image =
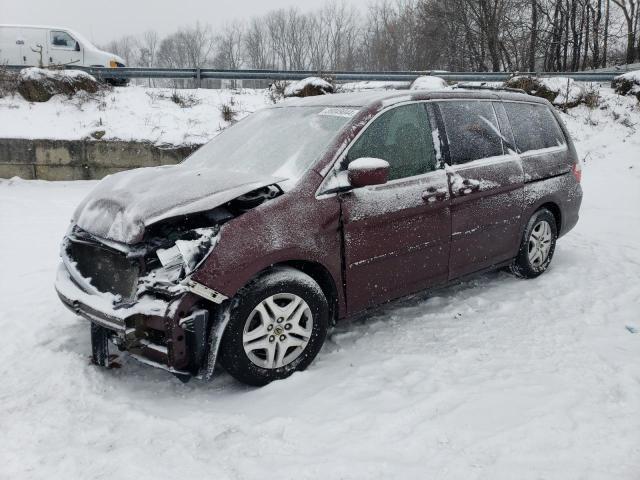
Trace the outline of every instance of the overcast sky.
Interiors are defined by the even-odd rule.
[[[172,32],[181,26],[193,24],[197,21],[209,23],[215,27],[235,19],[247,18],[278,8],[296,6],[302,10],[308,10],[319,4],[315,1],[303,0],[161,0],[112,0],[105,2],[86,0],[0,0],[0,23],[11,23],[60,26],[74,29],[96,43],[105,43],[114,38],[127,34],[137,34],[149,30],[156,30],[162,35]],[[347,0],[347,3],[363,8],[370,0]]]

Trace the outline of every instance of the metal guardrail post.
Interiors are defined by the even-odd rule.
[[[196,80],[197,88],[201,88],[201,68],[198,67],[196,70]]]

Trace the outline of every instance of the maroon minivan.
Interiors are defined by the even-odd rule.
[[[576,225],[582,196],[579,161],[567,131],[549,102],[520,93],[477,89],[455,89],[437,92],[405,91],[342,94],[287,101],[255,113],[220,134],[179,165],[138,169],[106,177],[77,208],[61,249],[62,260],[55,287],[65,305],[91,322],[92,358],[97,365],[109,366],[109,342],[147,364],[165,368],[183,380],[196,376],[210,378],[218,361],[235,379],[259,386],[306,368],[320,351],[331,323],[400,297],[443,285],[475,272],[507,267],[518,277],[533,278],[546,271],[552,259],[556,240]]]

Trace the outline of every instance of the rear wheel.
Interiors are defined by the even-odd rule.
[[[230,318],[223,337],[220,354],[220,362],[230,374],[243,383],[258,386],[287,377],[296,371],[304,370],[313,360],[320,350],[326,337],[329,311],[327,300],[318,284],[308,275],[289,267],[277,267],[262,275],[251,282],[234,297],[229,308]]]
[[[546,271],[550,264],[554,253],[557,237],[557,229],[555,216],[548,209],[540,209],[530,219],[525,230],[519,252],[511,267],[511,271],[517,276],[523,278],[534,278],[540,275]]]

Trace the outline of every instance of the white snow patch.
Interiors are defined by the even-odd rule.
[[[638,85],[640,85],[640,70],[636,70],[634,71],[630,71],[615,78],[619,79],[623,79],[631,81],[637,84]]]
[[[333,92],[334,88],[329,82],[321,78],[317,77],[311,77],[289,84],[285,89],[284,93],[285,97],[290,97],[299,95],[304,89],[308,87],[312,87],[319,90],[324,92],[326,94]]]
[[[410,90],[428,90],[430,91],[445,90],[450,88],[447,82],[443,79],[439,77],[435,76],[420,76],[414,80],[410,87]]]
[[[392,90],[405,89],[410,86],[410,82],[386,81],[361,81],[357,82],[348,82],[340,84],[338,87],[339,92],[354,92],[376,90]]]
[[[389,167],[389,163],[385,160],[374,158],[362,157],[364,158],[359,158],[353,161],[349,164],[349,169],[368,170],[374,170]]]
[[[79,140],[89,138],[92,132],[105,130],[104,140],[146,141],[159,145],[177,145],[204,144],[228,125],[220,111],[221,105],[230,103],[233,98],[238,120],[269,103],[263,90],[229,90],[183,89],[179,90],[130,86],[90,95],[81,92],[70,98],[58,94],[46,102],[29,103],[19,95],[0,98],[0,138],[13,138]],[[192,105],[185,108],[171,99],[184,99],[183,105]]]
[[[584,96],[586,92],[584,84],[581,82],[577,82],[568,77],[542,77],[538,80],[547,88],[553,92],[558,92],[556,97],[552,103],[556,105],[562,105],[574,103],[580,101]]]
[[[41,80],[46,78],[55,80],[74,79],[83,78],[95,80],[93,76],[81,70],[58,70],[46,69],[35,67],[31,67],[20,70],[19,78],[23,80]]]

